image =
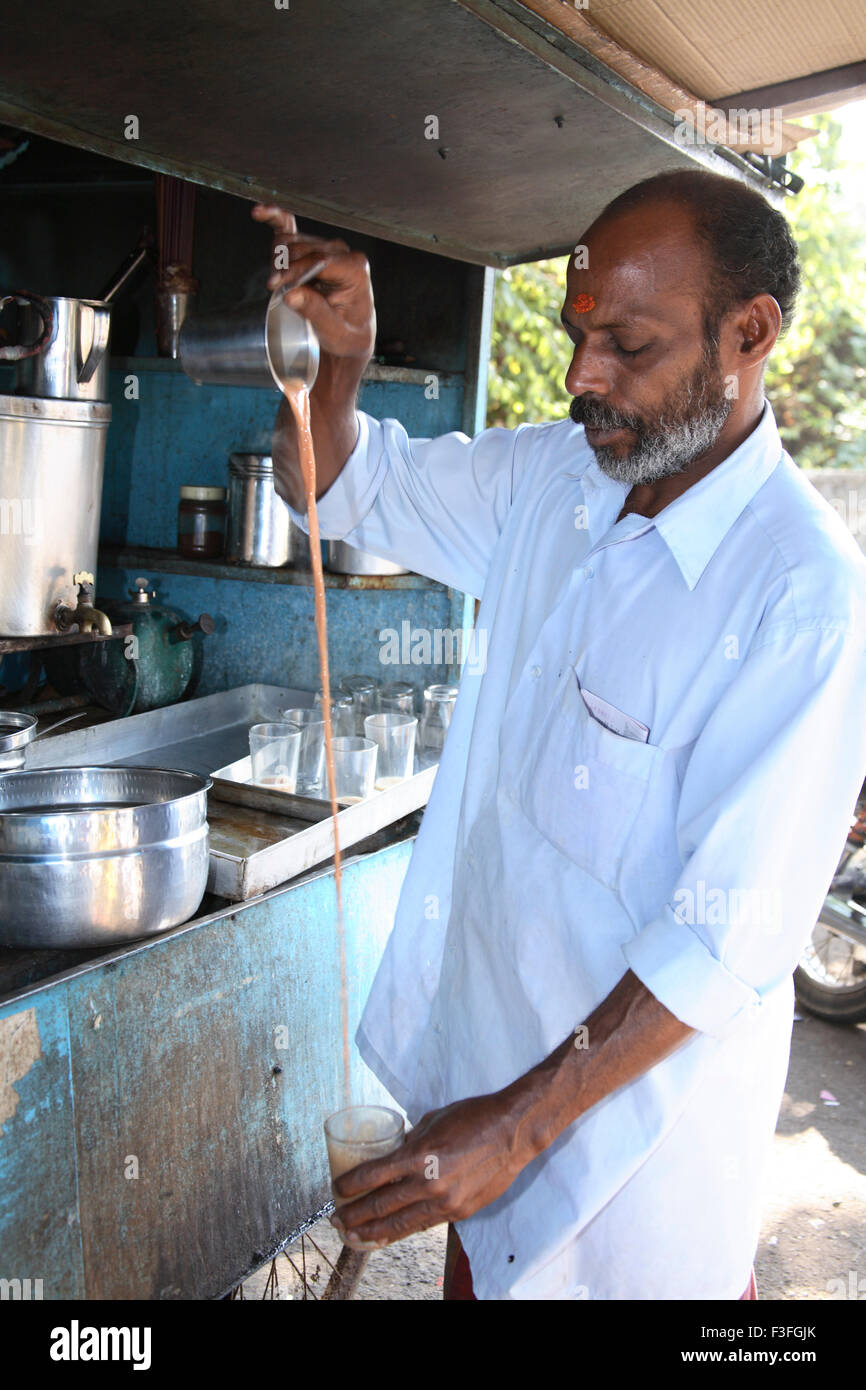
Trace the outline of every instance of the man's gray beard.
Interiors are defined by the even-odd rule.
[[[606,475],[630,488],[649,484],[680,473],[713,447],[733,407],[724,390],[724,381],[715,351],[707,347],[699,366],[674,402],[669,404],[668,416],[662,413],[654,424],[652,433],[637,432],[637,441],[630,453],[621,458],[611,446],[598,445],[593,451],[599,466]]]

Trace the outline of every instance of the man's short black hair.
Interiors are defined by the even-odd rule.
[[[732,178],[702,170],[683,170],[661,173],[630,187],[605,207],[598,222],[645,203],[677,203],[692,212],[696,230],[710,250],[712,270],[705,306],[705,330],[709,339],[717,346],[719,325],[726,312],[762,293],[770,294],[778,302],[782,316],[782,335],[791,324],[801,280],[798,250],[787,220],[755,189]]]

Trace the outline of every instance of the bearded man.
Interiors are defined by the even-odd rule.
[[[554,423],[413,441],[399,423],[356,412],[356,395],[375,340],[375,318],[367,262],[344,244],[304,236],[279,208],[255,210],[290,248],[291,267],[271,281],[289,287],[321,260],[320,278],[286,297],[318,330],[323,356],[311,403],[323,534],[399,562],[482,600],[476,624],[487,633],[486,670],[468,665],[395,920],[356,1038],[362,1056],[415,1124],[402,1150],[338,1179],[344,1239],[387,1243],[446,1220],[450,1223],[446,1296],[491,1299],[732,1299],[755,1296],[751,1268],[759,1232],[761,1175],[784,1090],[792,1022],[792,972],[812,930],[839,856],[866,768],[866,564],[849,532],[785,453],[763,387],[764,365],[792,314],[799,281],[797,251],[784,217],[743,183],[698,171],[659,175],[621,194],[584,234],[569,267],[561,322],[572,343],[569,417]],[[275,448],[282,492],[303,524],[294,429],[284,411]]]

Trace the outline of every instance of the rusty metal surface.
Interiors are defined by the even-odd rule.
[[[322,1120],[341,1105],[340,981],[333,875],[324,874],[236,911],[225,913],[16,996],[0,1008],[0,1075],[5,1077],[0,1124],[0,1277],[43,1278],[45,1298],[184,1299],[219,1297],[300,1231],[330,1200]],[[390,927],[412,844],[407,841],[346,865],[345,896],[350,1025],[353,1032]],[[351,1089],[355,1102],[377,1102],[386,1096],[352,1048]]]
[[[334,823],[329,815],[313,823],[287,815],[281,816],[256,808],[210,799],[208,814],[210,830],[210,862],[208,890],[232,901],[243,901],[265,892],[331,858],[334,853]],[[427,804],[437,768],[433,766],[421,769],[411,777],[338,812],[340,845],[344,851]]]
[[[0,637],[0,656],[15,652],[75,646],[82,646],[113,641],[128,636],[132,631],[132,623],[114,625],[112,632],[106,635],[99,633],[80,633],[18,637]]]
[[[473,262],[499,265],[566,251],[610,197],[647,174],[700,161],[733,173],[744,166],[706,150],[684,151],[673,142],[673,118],[523,6],[510,0],[364,0],[322,0],[312,6],[238,6],[234,0],[192,0],[180,10],[174,0],[152,0],[125,13],[121,24],[112,0],[72,8],[60,0],[46,0],[39,6],[8,6],[3,25],[1,120],[22,128],[243,196],[283,202],[300,215]],[[435,138],[425,138],[430,115],[440,122]]]

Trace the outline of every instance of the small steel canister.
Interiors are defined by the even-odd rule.
[[[36,735],[37,719],[31,715],[3,710],[0,714],[0,772],[21,769],[25,763],[27,745]]]
[[[231,563],[254,566],[275,567],[290,565],[300,568],[309,568],[309,541],[305,533],[293,522],[288,508],[275,490],[272,456],[259,454],[236,453],[229,456],[229,503],[226,559]]]

